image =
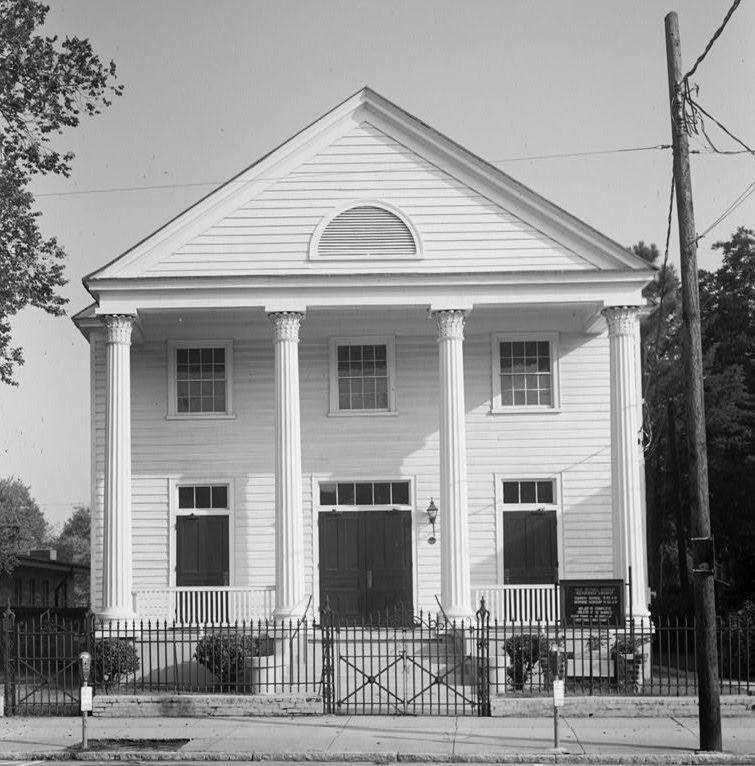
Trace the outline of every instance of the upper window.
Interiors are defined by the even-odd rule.
[[[527,335],[495,336],[493,344],[493,395],[492,410],[502,412],[520,409],[525,410],[552,410],[558,408],[558,388],[556,335]]]
[[[316,230],[312,240],[310,256],[315,259],[354,259],[373,258],[380,259],[415,258],[420,257],[417,235],[409,221],[397,211],[382,203],[370,203],[352,206],[323,221]]]
[[[393,412],[394,408],[393,383],[394,353],[393,340],[389,338],[356,338],[352,339],[331,339],[330,413],[356,414]]]
[[[368,481],[364,482],[324,482],[319,484],[320,506],[327,506],[332,505],[339,506],[404,506],[410,504],[410,486],[408,481],[379,482]]]
[[[178,487],[178,509],[196,510],[229,509],[228,484],[219,485],[184,485]]]
[[[169,363],[169,417],[211,417],[228,416],[231,412],[230,395],[231,391],[232,349],[232,342],[215,341],[211,342],[179,342],[170,344]]]
[[[503,505],[521,505],[534,504],[542,506],[555,504],[554,484],[553,480],[503,480]]]

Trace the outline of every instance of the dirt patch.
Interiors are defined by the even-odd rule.
[[[183,738],[173,739],[147,739],[104,738],[100,739],[88,739],[88,751],[122,751],[145,750],[164,752],[176,751],[188,743],[190,739]],[[81,744],[78,743],[68,749],[78,751],[82,750]]]

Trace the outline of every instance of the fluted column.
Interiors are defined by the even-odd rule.
[[[297,312],[277,312],[268,314],[274,326],[275,364],[275,479],[276,525],[275,529],[276,581],[275,619],[298,618],[303,610],[303,568],[304,548],[303,544],[301,446],[298,356],[299,330],[304,314]]]
[[[131,495],[131,432],[130,387],[130,351],[132,328],[134,317],[129,315],[105,315],[104,320],[106,331],[106,398],[103,555],[102,608],[98,615],[105,620],[133,619],[132,572]]]
[[[612,496],[615,557],[615,576],[626,579],[630,565],[632,569],[632,603],[635,617],[648,617],[647,566],[643,496],[641,418],[641,399],[637,328],[639,308],[635,306],[608,307],[602,311],[608,323],[610,362],[611,415]]]
[[[443,310],[432,312],[438,327],[440,382],[440,504],[439,510],[441,549],[441,603],[447,618],[458,621],[472,618],[474,613],[471,602],[469,567],[469,546],[467,512],[467,493],[463,343],[466,312],[462,310]]]

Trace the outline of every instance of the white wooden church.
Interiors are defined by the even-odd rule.
[[[93,541],[92,604],[103,619],[155,618],[194,621],[267,617],[296,618],[326,602],[341,616],[358,618],[396,607],[443,612],[450,619],[470,619],[482,594],[498,619],[555,619],[559,610],[554,584],[564,579],[629,580],[634,615],[648,614],[638,318],[651,271],[646,262],[366,87],[136,245],[84,279],[96,302],[73,320],[90,342]]]

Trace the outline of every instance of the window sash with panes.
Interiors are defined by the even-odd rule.
[[[228,485],[224,484],[217,485],[182,485],[178,487],[178,510],[214,510],[221,509],[225,510],[229,509],[228,490]]]
[[[201,348],[176,348],[176,413],[226,413],[226,386],[227,382],[226,367],[226,349],[222,347],[205,347]]]
[[[383,344],[362,344],[354,345],[338,344],[336,353],[337,363],[338,410],[372,410],[385,411],[389,409],[389,374],[387,354],[387,346]]]
[[[554,480],[549,480],[535,479],[531,480],[503,480],[503,505],[528,505],[551,506],[555,504],[555,495]]]
[[[410,489],[408,481],[378,482],[350,482],[320,482],[320,506],[410,506]]]
[[[502,407],[531,406],[551,407],[553,403],[553,383],[551,359],[551,345],[549,341],[501,341],[499,345],[500,375],[500,403]]]

